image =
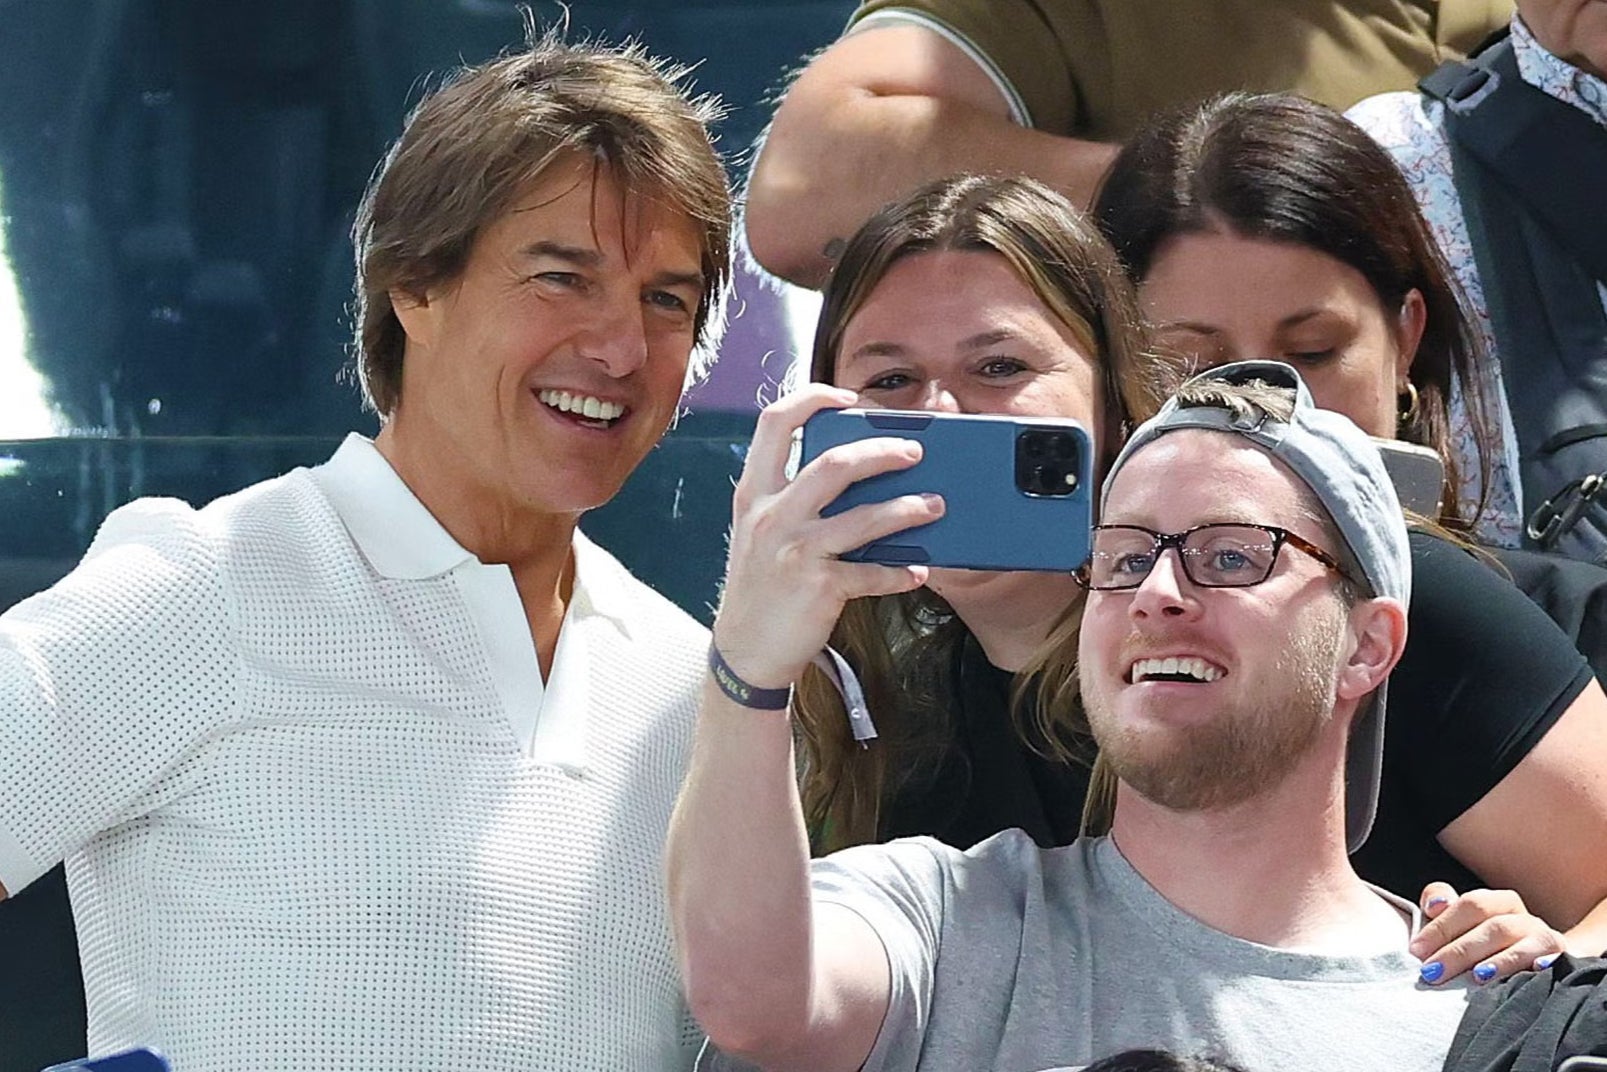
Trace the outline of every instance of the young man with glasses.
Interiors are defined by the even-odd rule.
[[[1400,507],[1376,448],[1342,416],[1317,410],[1292,368],[1263,361],[1222,367],[1193,380],[1127,443],[1106,481],[1079,641],[1082,689],[1094,735],[1120,781],[1112,834],[1047,851],[1011,830],[962,853],[926,838],[850,849],[809,866],[791,776],[787,720],[748,710],[716,686],[706,687],[693,766],[672,826],[669,890],[691,1005],[718,1048],[699,1067],[789,1069],[1045,1069],[1078,1066],[1131,1046],[1209,1053],[1252,1070],[1301,1067],[1312,1057],[1364,1071],[1439,1070],[1465,1007],[1465,989],[1424,987],[1406,943],[1419,921],[1414,907],[1359,880],[1346,851],[1366,834],[1376,804],[1386,677],[1404,647],[1411,558]],[[776,665],[799,654],[785,649],[803,630],[784,622],[772,629]],[[726,667],[739,677],[772,667]]]

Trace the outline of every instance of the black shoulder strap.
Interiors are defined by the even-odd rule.
[[[1509,37],[1488,48],[1470,61],[1449,61],[1419,81],[1421,91],[1446,105],[1448,133],[1464,150],[1496,174],[1534,216],[1598,280],[1607,281],[1607,169],[1607,129],[1576,108],[1522,81]]]

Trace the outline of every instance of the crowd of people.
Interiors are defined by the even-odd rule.
[[[870,0],[793,82],[755,159],[740,220],[751,254],[776,274],[824,291],[806,382],[763,409],[734,496],[727,571],[712,631],[655,594],[578,530],[662,437],[719,342],[737,200],[709,136],[719,108],[646,52],[536,32],[522,49],[458,73],[420,103],[375,174],[356,218],[357,363],[380,433],[350,436],[331,459],[199,507],[147,499],[116,510],[72,575],[0,616],[0,898],[67,861],[82,950],[91,1054],[154,1046],[180,1071],[437,1068],[1265,1072],[1317,1062],[1374,1071],[1539,1068],[1607,1045],[1607,623],[1601,622],[1607,464],[1607,278],[1591,240],[1606,219],[1607,7],[1599,0],[1133,3],[1128,0]],[[933,493],[832,511],[850,484],[920,464],[921,444],[896,434],[850,442],[797,466],[794,441],[812,414],[847,406],[1078,421],[1090,434],[1098,492],[1088,563],[1074,574],[877,564],[842,556],[949,510]],[[1544,182],[1508,183],[1505,145],[1584,164],[1550,178],[1562,205],[1596,205],[1560,233]]]

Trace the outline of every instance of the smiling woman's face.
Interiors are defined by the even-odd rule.
[[[1413,290],[1398,311],[1385,308],[1360,271],[1330,256],[1299,244],[1249,238],[1222,231],[1177,236],[1162,246],[1139,290],[1141,307],[1155,326],[1162,345],[1185,356],[1201,369],[1244,359],[1275,359],[1297,368],[1318,405],[1344,413],[1371,435],[1396,437],[1398,405],[1426,318],[1421,296]]]
[[[1067,417],[1082,421],[1098,444],[1105,428],[1098,358],[997,253],[972,251],[932,251],[906,256],[887,271],[846,326],[834,369],[834,383],[859,392],[864,406],[1030,417]],[[996,645],[990,624],[1043,631],[1079,592],[1069,574],[934,569],[927,586],[946,599],[982,642],[991,660],[1005,669],[1019,669],[1019,657]]]
[[[889,408],[1075,418],[1088,426],[1097,443],[1102,424],[1097,358],[1018,276],[1003,256],[988,252],[940,251],[909,255],[890,268],[846,326],[836,362],[835,383],[859,392],[867,405]]]

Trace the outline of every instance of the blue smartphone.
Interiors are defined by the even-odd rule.
[[[822,512],[828,517],[856,506],[914,493],[939,493],[946,501],[946,513],[934,522],[880,539],[841,556],[852,561],[990,570],[1074,571],[1088,559],[1093,495],[1091,438],[1076,420],[892,410],[846,409],[819,411],[806,422],[802,436],[801,464],[806,465],[833,447],[864,438],[891,437],[919,440],[923,446],[923,459],[910,469],[880,474],[853,484]]]
[[[138,1049],[98,1058],[77,1060],[51,1066],[42,1072],[170,1072],[170,1066],[166,1059],[157,1052],[147,1049]]]

